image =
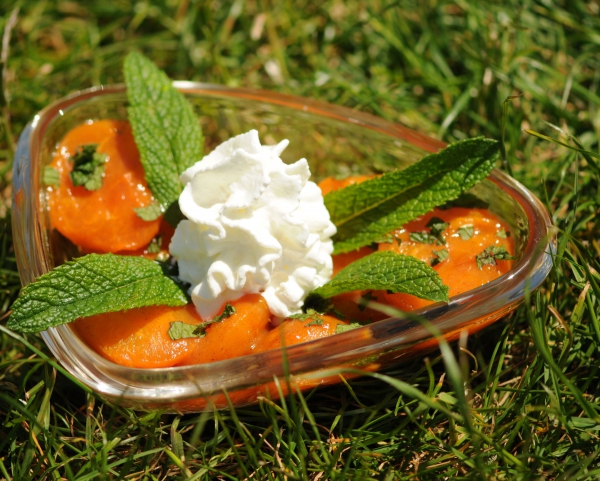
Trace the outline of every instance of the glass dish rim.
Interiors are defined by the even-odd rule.
[[[402,321],[408,326],[415,314],[435,320],[456,308],[461,312],[468,310],[467,304],[475,300],[482,306],[500,292],[508,296],[504,305],[510,306],[522,299],[526,284],[532,290],[538,287],[548,274],[552,265],[551,254],[554,244],[550,216],[539,200],[516,180],[495,169],[488,179],[514,198],[527,215],[532,230],[522,256],[508,273],[485,285],[451,298],[450,304],[436,304],[402,317],[395,317],[334,336],[288,347],[285,354],[288,359],[301,358],[303,352],[313,357],[315,349],[333,347],[332,342],[347,345],[367,356],[370,352],[360,340],[366,330],[382,332],[386,322]],[[201,381],[192,382],[192,389],[166,388],[157,393],[152,381],[141,381],[134,387],[121,384],[123,379],[139,379],[146,376],[161,378],[192,379],[199,375],[215,374],[208,371],[229,372],[243,360],[250,365],[270,365],[283,359],[281,351],[269,351],[202,365],[147,369],[119,366],[103,358],[85,346],[83,353],[65,353],[75,334],[65,325],[43,332],[42,337],[52,352],[68,371],[93,390],[109,396],[140,401],[169,402],[203,396],[223,389],[234,390],[256,385],[256,381],[222,382],[213,379],[212,388],[201,388]],[[31,251],[38,247],[46,247],[40,225],[27,209],[39,204],[39,196],[31,196],[25,210],[15,198],[19,189],[23,187],[27,172],[33,180],[40,178],[37,164],[23,167],[22,158],[37,159],[43,135],[53,118],[72,105],[98,96],[125,93],[125,85],[118,84],[94,87],[75,92],[52,103],[40,111],[25,129],[20,139],[15,157],[13,192],[13,231],[16,250],[27,249],[25,255],[20,251],[16,258],[24,285],[53,266],[48,256],[35,260],[33,272],[24,265],[24,259],[32,260]],[[263,90],[229,87],[189,81],[177,81],[173,84],[183,92],[249,100],[310,113],[361,126],[409,142],[430,152],[443,148],[446,144],[402,126],[369,114],[311,99]],[[404,335],[404,343],[432,338],[424,326],[412,324]],[[281,375],[281,369],[273,369],[268,373],[262,373],[261,383],[272,381],[273,376]],[[33,245],[25,245],[23,228],[31,228]],[[443,333],[461,326],[451,324],[450,315],[445,325],[439,326]],[[112,383],[97,372],[98,367],[103,374],[112,373],[121,381]],[[397,347],[401,339],[390,338],[388,348]],[[98,366],[86,366],[80,355]],[[338,360],[348,361],[348,356],[339,355]]]

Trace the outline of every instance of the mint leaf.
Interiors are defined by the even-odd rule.
[[[472,225],[464,225],[466,226],[459,227],[458,232],[459,235],[463,241],[464,241],[468,240],[472,238],[474,234],[474,226]]]
[[[74,165],[70,175],[71,180],[74,186],[84,186],[86,190],[91,191],[98,190],[101,186],[106,158],[106,154],[97,153],[97,144],[88,144],[82,146],[77,149],[75,154],[68,159],[74,163]]]
[[[153,254],[157,254],[160,252],[162,245],[162,236],[157,236],[152,239],[149,244],[147,248],[148,253]]]
[[[498,246],[492,245],[487,247],[484,251],[476,256],[477,267],[481,270],[484,265],[490,265],[495,266],[498,260],[515,260],[517,257],[510,255],[504,246]]]
[[[179,321],[175,321],[170,323],[170,327],[168,331],[168,334],[172,340],[175,340],[191,338],[202,338],[206,336],[206,331],[203,329],[199,329],[199,325],[190,324]]]
[[[500,145],[496,140],[476,138],[456,142],[440,152],[426,156],[420,161],[404,170],[390,173],[327,194],[324,199],[332,221],[339,228],[334,240],[335,254],[348,252],[370,243],[439,205],[456,198],[490,173],[498,156]]]
[[[343,269],[330,281],[314,290],[310,293],[305,304],[310,305],[322,298],[330,298],[342,293],[358,290],[388,290],[394,293],[402,292],[433,301],[448,301],[448,287],[444,285],[439,276],[431,267],[416,258],[388,251],[380,251],[369,255],[354,262]]]
[[[436,217],[432,217],[426,225],[426,227],[430,229],[430,235],[436,238],[436,239],[440,245],[446,244],[445,238],[443,237],[443,233],[449,225],[449,224],[441,219]]]
[[[153,221],[159,218],[163,213],[160,203],[155,200],[151,203],[149,205],[137,208],[134,208],[136,215],[140,218],[145,221]]]
[[[179,306],[187,304],[186,295],[173,281],[164,275],[160,265],[152,261],[140,257],[120,256],[112,254],[90,254],[66,263],[41,276],[36,281],[22,288],[21,295],[13,305],[8,324],[8,328],[23,332],[35,332],[96,314],[156,305]]]
[[[424,232],[410,232],[409,237],[412,241],[421,243],[445,245],[446,241],[442,234],[449,225],[441,219],[433,216],[425,226],[430,229],[430,233]]]
[[[496,233],[496,236],[499,238],[505,239],[509,237],[510,237],[510,231],[506,231],[504,228],[500,228]]]
[[[47,186],[51,186],[56,187],[60,185],[60,174],[57,169],[53,168],[49,166],[45,166],[43,174],[43,184]]]
[[[409,239],[414,242],[426,244],[434,244],[438,242],[437,238],[424,231],[422,232],[413,232],[409,233]]]
[[[170,323],[170,327],[168,333],[172,340],[176,340],[188,338],[202,338],[206,336],[206,328],[211,325],[222,321],[233,315],[236,311],[235,307],[228,303],[227,303],[222,314],[214,318],[197,325],[185,323],[181,321],[177,321]]]
[[[304,321],[312,319],[319,320],[321,320],[322,325],[322,321],[320,313],[313,309],[309,309],[304,313],[300,313],[291,315],[287,318],[290,319]]]
[[[340,324],[336,326],[336,334],[337,334],[353,330],[363,326],[359,323],[352,323],[348,324]]]
[[[227,303],[222,313],[209,321],[206,321],[204,324],[213,323],[220,322],[228,318],[236,312],[236,308],[230,304],[228,303]]]
[[[433,267],[448,259],[449,257],[449,253],[446,249],[442,249],[438,251],[436,250],[432,250],[432,254],[433,256],[431,259],[430,263],[431,267]]]
[[[179,177],[182,172],[202,158],[203,138],[199,122],[194,113],[192,108],[183,95],[174,88],[169,78],[148,59],[139,53],[131,52],[126,58],[124,64],[124,72],[129,103],[128,114],[135,140],[145,172],[146,180],[152,192],[165,212],[173,202],[177,201],[182,188]]]

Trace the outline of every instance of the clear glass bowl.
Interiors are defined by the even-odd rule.
[[[146,409],[158,408],[176,411],[198,411],[208,405],[218,408],[228,405],[226,394],[234,405],[251,403],[260,395],[278,396],[280,385],[274,381],[289,373],[301,389],[340,380],[328,370],[338,367],[376,370],[435,348],[437,341],[413,316],[391,318],[364,327],[326,338],[291,346],[284,352],[275,350],[202,365],[155,369],[139,369],[119,366],[101,357],[82,342],[67,325],[45,331],[42,336],[51,351],[70,373],[104,397],[131,407]],[[317,181],[329,175],[340,176],[401,168],[445,146],[441,142],[367,114],[306,99],[262,91],[228,88],[192,82],[175,82],[176,87],[185,93],[196,109],[206,136],[206,152],[231,136],[256,128],[264,144],[288,138],[291,144],[284,153],[285,162],[306,157]],[[15,250],[22,283],[27,284],[73,255],[73,250],[50,226],[41,176],[57,143],[70,128],[89,119],[126,118],[124,86],[117,85],[95,88],[76,93],[54,103],[37,114],[21,135],[15,158],[13,182],[13,226]],[[515,308],[523,298],[526,287],[536,289],[549,273],[554,240],[550,232],[551,222],[547,211],[529,191],[513,179],[496,170],[470,192],[488,203],[491,210],[508,222],[515,237],[518,258],[511,271],[486,285],[452,298],[448,304],[438,303],[415,312],[433,323],[448,340],[456,339],[464,329],[472,333],[497,320]]]

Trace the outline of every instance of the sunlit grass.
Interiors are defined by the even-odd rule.
[[[46,2],[22,1],[6,52],[0,126],[0,307],[4,315],[19,290],[9,228],[10,166],[16,137],[37,110],[68,93],[97,84],[122,82],[121,61],[130,48],[140,49],[174,78],[269,89],[318,99],[373,113],[448,141],[480,135],[501,139],[503,104],[507,111],[505,133],[506,158],[516,178],[536,193],[549,210],[558,232],[555,265],[547,281],[514,315],[446,350],[444,360],[438,351],[390,370],[277,401],[265,399],[250,407],[182,416],[131,411],[103,402],[59,370],[38,336],[27,336],[26,343],[0,332],[0,479],[342,479],[592,479],[600,477],[599,419],[600,271],[598,171],[593,166],[599,152],[600,112],[600,10],[596,2],[495,2],[345,1],[197,2],[181,0],[76,2],[55,0]],[[0,0],[0,31],[5,32],[16,2]],[[525,129],[556,138],[590,154],[527,134]],[[554,124],[580,142],[578,146],[546,123]]]

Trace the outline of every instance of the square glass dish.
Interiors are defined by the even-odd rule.
[[[333,336],[291,346],[285,352],[274,350],[208,364],[156,369],[142,369],[119,366],[101,357],[81,341],[67,325],[43,331],[42,337],[54,355],[71,374],[104,397],[130,407],[146,409],[157,408],[181,412],[202,410],[208,405],[218,408],[228,406],[225,390],[234,406],[251,403],[260,395],[278,396],[275,380],[289,372],[300,389],[338,381],[340,377],[324,375],[327,370],[340,367],[372,371],[435,348],[437,343],[428,330],[411,316],[391,318]],[[303,157],[308,159],[314,180],[318,181],[329,175],[344,176],[400,169],[445,146],[441,142],[367,114],[302,98],[255,90],[230,88],[190,82],[174,82],[191,102],[199,116],[206,139],[206,153],[230,137],[256,128],[264,144],[271,144],[286,138],[291,141],[282,158],[290,162]],[[21,135],[15,157],[13,181],[13,234],[19,272],[24,286],[76,253],[51,227],[41,177],[58,142],[68,130],[85,121],[110,118],[126,119],[126,97],[124,85],[95,88],[76,93],[54,103],[37,114]],[[451,298],[448,304],[438,303],[414,312],[435,325],[448,340],[456,339],[463,330],[474,332],[505,316],[521,302],[526,288],[533,290],[541,284],[551,269],[553,241],[550,216],[540,202],[525,187],[496,169],[488,178],[469,192],[489,204],[489,209],[508,223],[514,235],[517,259],[509,272],[484,286]]]

